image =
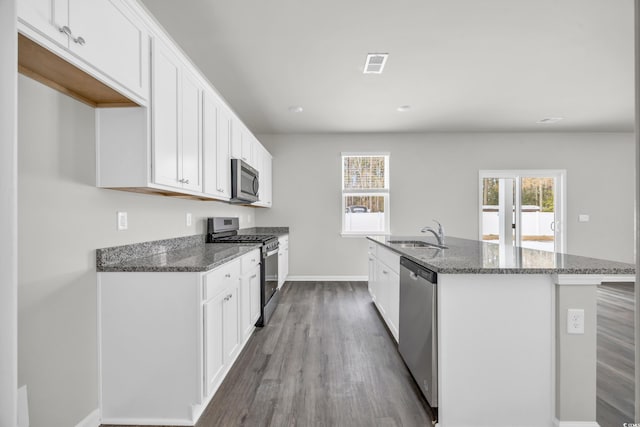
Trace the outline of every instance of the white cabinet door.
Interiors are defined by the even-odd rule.
[[[388,318],[388,324],[394,338],[398,341],[399,339],[399,275],[391,270],[389,272],[386,285],[388,289],[388,308],[387,312]]]
[[[69,0],[69,27],[73,35],[69,43],[69,49],[90,64],[125,87],[145,98],[147,97],[146,82],[143,58],[147,58],[147,40],[143,25],[135,19],[133,13],[125,8],[119,0]]]
[[[259,265],[256,267],[242,278],[241,290],[242,311],[241,309],[242,323],[242,334],[243,340],[248,339],[254,329],[255,324],[260,316],[260,269]]]
[[[203,95],[203,155],[204,193],[225,199],[230,197],[230,148],[232,129],[231,115],[217,95],[207,90]]]
[[[53,41],[66,48],[69,44],[69,38],[66,33],[60,31],[64,26],[68,26],[68,18],[69,16],[67,0],[18,0],[17,5],[17,12],[19,20]]]
[[[278,268],[278,288],[281,288],[287,279],[289,266],[289,250],[288,252],[289,244],[289,236],[288,235],[279,238]]]
[[[234,116],[231,117],[232,123],[232,133],[230,150],[230,154],[232,158],[238,159],[242,159],[242,135],[244,126],[238,118]]]
[[[376,299],[375,275],[376,269],[376,261],[373,256],[369,254],[368,257],[368,289],[372,299],[375,303]]]
[[[158,39],[153,39],[152,107],[153,163],[153,181],[158,184],[162,184],[177,187],[181,187],[180,179],[183,172],[179,161],[181,148],[179,142],[179,109],[180,101],[179,96],[180,76],[180,62],[173,52]]]
[[[272,194],[273,190],[272,179],[272,158],[270,154],[265,151],[265,156],[263,160],[263,167],[264,171],[261,171],[260,176],[265,175],[263,181],[262,179],[263,184],[262,195],[263,195],[266,207],[272,207]]]
[[[231,198],[230,152],[230,148],[232,132],[232,116],[228,109],[221,104],[217,110],[218,114],[217,145],[216,146],[217,153],[216,160],[216,190],[218,194],[226,198]]]
[[[217,183],[217,153],[218,121],[218,107],[215,96],[210,91],[205,91],[202,96],[203,100],[202,115],[202,134],[203,156],[203,180],[204,192],[205,194],[218,196]]]
[[[240,310],[239,287],[239,279],[235,284],[227,288],[224,293],[223,320],[223,338],[224,360],[225,365],[229,364],[235,358],[240,347]]]
[[[225,363],[223,341],[223,334],[225,325],[224,320],[224,309],[227,293],[223,292],[216,297],[205,303],[203,307],[204,315],[204,369],[205,376],[204,395],[207,396],[211,394],[221,380],[224,372]]]
[[[378,260],[376,260],[376,271],[375,275],[376,279],[375,283],[376,295],[376,300],[377,306],[383,317],[386,321],[387,316],[387,312],[389,296],[388,288],[386,285],[386,279],[389,273],[389,269],[382,263]]]
[[[253,156],[253,141],[254,137],[246,127],[242,126],[241,129],[241,159],[253,167],[255,167]]]
[[[272,162],[272,158],[268,151],[256,140],[254,142],[256,149],[254,152],[254,162],[259,172],[259,201],[253,204],[255,205],[265,207],[271,207],[272,205],[271,197],[272,191],[272,179],[271,174]]]
[[[261,313],[261,297],[260,274],[260,266],[258,265],[254,270],[254,272],[249,276],[250,308],[251,314],[250,321],[251,325],[255,325],[260,317]]]
[[[202,191],[202,162],[201,155],[202,151],[200,126],[201,100],[201,85],[193,74],[185,70],[182,72],[181,115],[181,125],[182,129],[181,150],[182,173],[181,182],[184,188],[195,191]]]

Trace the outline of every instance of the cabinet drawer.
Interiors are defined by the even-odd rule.
[[[367,239],[368,245],[368,252],[370,255],[377,256],[377,247],[380,246],[376,243],[372,242],[372,241]]]
[[[260,250],[256,250],[244,255],[241,259],[241,275],[243,276],[250,273],[259,265],[261,260],[260,257]]]
[[[225,289],[226,287],[240,279],[240,260],[236,259],[205,274],[203,284],[203,300],[208,300],[214,297]]]
[[[382,246],[377,246],[377,256],[379,260],[387,266],[398,275],[399,273],[400,256],[396,253]]]

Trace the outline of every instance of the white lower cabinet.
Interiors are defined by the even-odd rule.
[[[242,275],[240,287],[241,313],[241,337],[246,340],[251,334],[255,328],[255,324],[260,316],[260,256],[260,251],[256,250],[250,254],[243,257],[242,262]]]
[[[368,286],[372,299],[396,341],[399,339],[399,278],[400,256],[394,252],[379,245],[372,248],[370,243],[368,254]]]
[[[221,384],[254,329],[256,310],[259,318],[260,290],[260,252],[255,250],[206,273],[156,272],[114,272],[98,274],[101,420],[103,424],[150,425],[194,425]]]
[[[279,238],[278,268],[278,290],[284,285],[289,273],[289,237],[290,236],[286,235]]]

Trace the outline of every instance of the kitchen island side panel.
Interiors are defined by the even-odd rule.
[[[491,427],[552,426],[554,387],[553,379],[554,305],[554,283],[550,275],[457,275],[439,274],[437,287],[438,297],[439,391],[440,395],[439,416],[439,427],[482,426]]]
[[[193,425],[193,408],[202,402],[202,385],[200,381],[202,368],[201,351],[202,317],[200,307],[202,287],[201,273],[146,273],[125,272],[121,273],[99,273],[99,331],[102,422],[106,423],[123,424],[151,424],[166,423],[169,419],[173,425]]]

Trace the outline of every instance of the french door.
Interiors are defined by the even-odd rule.
[[[484,170],[479,173],[479,188],[480,192],[479,221],[480,239],[487,242],[492,242],[507,246],[515,246],[554,252],[565,252],[566,245],[565,220],[565,200],[566,170],[490,170]]]

